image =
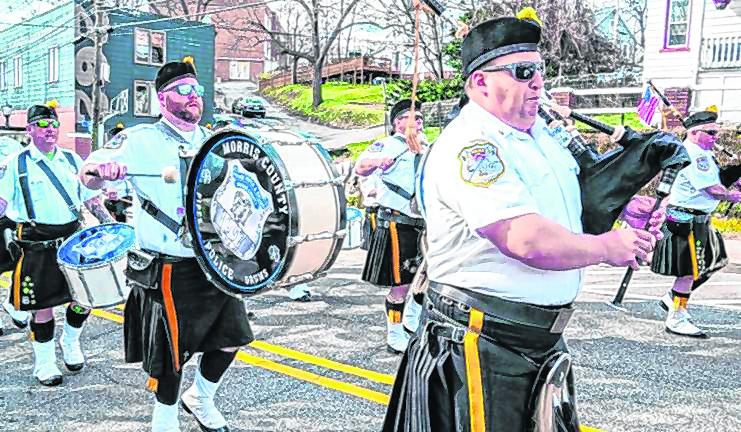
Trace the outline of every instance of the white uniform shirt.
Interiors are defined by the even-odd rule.
[[[362,197],[363,207],[373,207],[378,205],[378,189],[380,182],[377,171],[367,176],[359,176],[360,190]]]
[[[86,188],[80,181],[78,176],[79,170],[84,165],[82,160],[75,152],[57,147],[53,158],[51,161],[32,144],[27,147],[29,154],[27,160],[28,184],[35,214],[35,222],[43,224],[62,225],[78,220],[75,214],[68,208],[60,194],[38,164],[42,159],[56,176],[77,210],[81,210],[85,202],[99,195],[101,191],[96,191]],[[20,184],[18,172],[18,157],[26,152],[22,151],[14,154],[4,161],[6,167],[5,172],[0,181],[0,197],[7,201],[6,215],[12,220],[19,222],[30,222]],[[75,162],[75,166],[71,165],[64,153],[71,154]]]
[[[686,139],[684,144],[692,163],[680,171],[672,187],[669,199],[670,205],[694,209],[707,213],[712,213],[721,201],[702,190],[709,187],[720,184],[720,170],[715,161],[712,150],[705,150]]]
[[[514,301],[540,305],[563,305],[573,301],[581,288],[582,270],[558,271],[539,270],[506,256],[489,240],[480,236],[476,230],[500,221],[528,214],[538,214],[555,222],[575,233],[582,233],[580,188],[577,177],[578,165],[568,150],[551,137],[543,120],[539,118],[531,130],[532,136],[512,128],[471,101],[461,111],[460,115],[446,128],[433,146],[420,175],[421,188],[419,192],[423,202],[427,227],[428,253],[428,275],[431,280]]]
[[[415,195],[415,154],[410,151],[403,137],[390,136],[374,143],[361,153],[358,159],[358,163],[370,158],[385,158],[396,159],[396,163],[385,171],[378,169],[371,174],[376,176],[376,201],[378,205],[396,210],[413,217],[421,217],[418,213],[414,212],[411,207],[412,201],[391,190],[383,181],[390,183],[399,187],[411,195]]]
[[[11,155],[23,149],[23,145],[17,141],[11,138],[5,137],[0,137],[0,160],[4,160]]]
[[[112,161],[126,164],[129,172],[140,174],[161,174],[165,167],[174,167],[179,171],[180,164],[179,149],[181,144],[187,152],[198,150],[208,136],[208,132],[199,126],[194,132],[183,132],[178,130],[163,118],[159,123],[169,125],[171,130],[157,124],[139,125],[122,131],[102,149],[91,154],[89,161],[98,163]],[[142,196],[150,200],[158,208],[178,223],[184,222],[185,202],[184,192],[180,179],[174,183],[165,183],[161,177],[130,177],[129,181],[137,196],[132,207],[134,212],[133,222],[139,247],[168,255],[183,257],[194,257],[194,250],[184,245],[182,239],[142,209],[138,198]]]

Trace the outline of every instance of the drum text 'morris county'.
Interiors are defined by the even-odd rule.
[[[268,176],[273,187],[272,193],[277,204],[277,211],[283,214],[288,214],[288,204],[285,187],[282,177],[269,157],[265,156],[260,161],[260,166]],[[255,160],[261,157],[261,149],[254,144],[241,140],[229,140],[222,145],[225,156],[232,153],[244,154],[250,158]]]

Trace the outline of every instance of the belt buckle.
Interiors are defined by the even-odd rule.
[[[466,329],[461,328],[457,327],[453,327],[451,335],[451,340],[456,343],[460,344],[464,343],[465,335],[467,331]]]
[[[550,329],[550,333],[562,333],[566,327],[569,321],[575,310],[575,308],[571,307],[564,309],[560,310]]]

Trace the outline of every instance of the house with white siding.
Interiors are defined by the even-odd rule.
[[[691,113],[710,105],[718,105],[721,122],[741,123],[741,0],[671,0],[648,0],[648,6],[643,74],[644,81],[650,80],[661,89],[667,89],[667,94],[680,110]]]

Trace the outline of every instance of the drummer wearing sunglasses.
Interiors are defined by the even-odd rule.
[[[55,325],[53,308],[68,303],[65,322],[60,341],[64,362],[69,371],[79,371],[84,367],[85,361],[80,342],[83,325],[89,315],[89,310],[73,301],[69,287],[56,262],[56,251],[60,242],[73,234],[80,228],[82,204],[102,223],[112,222],[112,218],[103,206],[100,193],[82,186],[78,174],[84,162],[77,154],[57,146],[60,124],[54,100],[45,105],[33,105],[27,112],[27,132],[33,143],[8,159],[6,171],[0,180],[0,215],[7,214],[17,225],[13,240],[9,245],[15,264],[11,290],[11,301],[16,309],[32,312],[31,343],[34,355],[33,375],[42,385],[53,386],[62,383],[62,374],[56,364],[56,351],[53,339]]]
[[[192,415],[203,431],[225,432],[229,430],[226,420],[215,406],[214,396],[239,347],[252,341],[253,337],[242,301],[221,291],[212,284],[198,265],[193,248],[181,230],[185,207],[185,176],[173,183],[166,183],[155,175],[168,166],[183,167],[190,162],[184,155],[198,151],[211,132],[199,125],[203,112],[204,87],[199,83],[193,58],[187,57],[181,62],[170,62],[162,67],[155,78],[162,119],[154,124],[139,125],[122,131],[102,149],[91,154],[83,171],[82,180],[91,187],[102,188],[106,182],[126,179],[128,170],[138,173],[155,173],[154,178],[128,177],[142,207],[135,207],[134,224],[140,253],[151,258],[144,267],[126,269],[133,290],[128,299],[124,324],[126,361],[132,363],[142,362],[142,366],[149,376],[146,386],[156,397],[151,423],[152,432],[179,431],[179,406]],[[203,353],[192,386],[180,395],[183,367],[197,353]]]

